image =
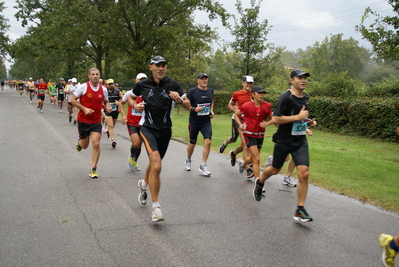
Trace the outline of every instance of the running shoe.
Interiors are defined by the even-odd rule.
[[[72,116],[69,116],[69,121],[71,124],[72,120]]]
[[[302,222],[306,222],[313,221],[313,218],[307,213],[305,209],[297,209],[293,218],[294,218],[294,220]]]
[[[94,179],[98,178],[98,173],[96,172],[96,168],[91,168],[90,171],[89,176],[90,174],[90,177]]]
[[[237,160],[239,173],[243,174],[241,173],[243,173],[245,169],[245,165],[243,159],[240,158]]]
[[[40,113],[43,113],[43,111],[44,110],[40,109]]]
[[[136,171],[140,171],[141,170],[139,166],[137,160],[134,165],[134,170]]]
[[[74,120],[73,123],[76,124],[77,122],[77,120]]]
[[[34,102],[30,101],[30,105],[31,104]]]
[[[82,148],[79,144],[79,139],[76,144],[76,149],[79,153],[82,149]]]
[[[117,143],[113,140],[111,144],[113,148],[115,148]]]
[[[394,251],[390,246],[390,243],[393,239],[394,238],[390,235],[385,234],[381,234],[379,238],[379,244],[382,249],[382,261],[385,267],[394,267],[395,263],[395,258],[398,253],[399,252]]]
[[[223,153],[225,149],[227,146],[225,140],[219,148],[219,153]]]
[[[129,157],[128,161],[128,165],[129,169],[130,169],[134,170],[136,162],[134,159],[135,158]]]
[[[62,113],[62,110],[59,110],[59,113]]]
[[[256,201],[260,201],[262,197],[262,193],[263,187],[262,187],[258,184],[259,182],[259,178],[256,178],[255,182],[255,186],[253,191],[253,195]]]
[[[232,166],[234,167],[236,163],[236,154],[235,156],[234,151],[230,151],[229,153],[230,157],[230,161],[231,165]]]
[[[273,156],[268,156],[268,159],[264,166],[264,170],[265,169],[270,166],[272,165],[273,161]]]
[[[152,211],[152,221],[155,222],[160,221],[164,221],[164,218],[161,210],[159,206],[158,207],[154,207]]]
[[[187,171],[191,171],[191,160],[190,159],[186,159],[185,162],[185,170]]]
[[[207,169],[207,165],[204,166],[200,165],[199,170],[204,176],[210,176],[211,174],[211,172]]]
[[[247,169],[247,179],[252,179],[250,178],[254,177],[254,173],[252,168],[251,167]]]
[[[139,180],[137,186],[140,192],[138,196],[138,201],[139,199],[140,204],[145,205],[147,204],[147,187],[145,187],[143,186],[144,182],[144,180]]]
[[[285,185],[286,185],[290,187],[296,187],[297,185],[294,181],[291,176],[284,176],[282,184],[283,183]]]

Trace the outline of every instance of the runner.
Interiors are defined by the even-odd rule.
[[[229,100],[228,108],[234,113],[245,103],[251,100],[252,94],[251,90],[253,86],[254,80],[252,76],[245,76],[242,81],[242,89],[234,93],[230,101]],[[228,138],[222,144],[219,148],[219,153],[223,153],[228,144],[235,143],[239,136],[241,140],[241,144],[233,151],[229,152],[230,156],[230,160],[231,166],[235,166],[236,162],[236,157],[239,153],[243,152],[243,158],[247,158],[247,149],[245,145],[245,140],[243,135],[241,131],[238,131],[238,127],[233,114],[232,119],[232,136]],[[254,176],[252,169],[249,167],[247,167],[247,177],[250,178]]]
[[[127,115],[125,114],[123,105],[128,102],[129,96],[133,96],[132,90],[125,93],[121,101],[119,102],[122,119],[121,121],[123,125],[127,124],[128,131],[132,144],[130,148],[130,156],[128,160],[128,167],[133,170],[140,171],[140,168],[138,164],[138,159],[141,153],[142,141],[140,137],[140,130],[141,126],[139,123],[142,117],[142,113],[138,112],[129,105],[128,104],[128,108]],[[137,74],[135,82],[139,82],[139,81],[147,79],[147,75],[143,73]],[[140,96],[134,100],[138,103],[142,103],[142,97]]]
[[[205,176],[210,176],[211,174],[207,167],[207,161],[209,154],[211,145],[212,131],[211,120],[214,116],[213,108],[214,104],[214,92],[212,88],[208,87],[208,75],[205,73],[200,73],[197,77],[197,82],[198,86],[191,89],[188,93],[187,97],[190,101],[191,105],[188,129],[190,142],[187,148],[187,158],[185,161],[185,171],[191,171],[191,158],[196,145],[199,132],[202,133],[204,140],[204,147],[202,151],[202,162],[198,170]]]
[[[33,80],[33,78],[29,78],[28,85],[28,89],[30,98],[30,102],[32,105],[33,101],[35,94],[35,84]]]
[[[65,84],[65,80],[62,78],[60,78],[59,83],[55,84],[57,85],[55,86],[58,97],[57,96],[59,112],[62,113],[63,104],[65,99],[65,95],[64,91],[66,86]]]
[[[38,111],[42,113],[43,113],[43,106],[45,98],[45,95],[48,90],[47,85],[44,81],[43,78],[40,78],[38,83],[35,86],[37,94],[38,107]]]
[[[108,112],[105,110],[103,110],[103,114],[106,125],[107,123],[108,129],[107,131],[108,139],[111,138],[111,144],[114,149],[116,146],[115,136],[114,129],[117,119],[119,115],[119,110],[118,101],[122,100],[123,95],[121,91],[119,89],[115,89],[114,86],[114,80],[112,79],[108,79],[107,82],[108,97],[112,110],[112,112]]]
[[[51,103],[55,109],[57,106],[57,93],[55,87],[55,83],[50,80],[49,79],[48,88],[50,96],[50,99]]]
[[[98,69],[92,67],[88,73],[89,82],[87,82],[79,86],[77,90],[75,90],[70,100],[71,104],[79,109],[80,111],[78,115],[78,126],[79,138],[75,148],[79,151],[88,147],[91,139],[92,149],[92,166],[89,173],[90,177],[94,179],[99,177],[97,171],[97,165],[100,155],[101,124],[101,110],[104,106],[108,111],[112,111],[108,101],[108,94],[106,88],[105,88],[99,84],[100,73]]]
[[[77,121],[78,111],[77,107],[73,105],[72,104],[70,101],[74,93],[77,89],[78,87],[76,78],[72,78],[71,81],[71,82],[68,86],[64,91],[67,95],[68,106],[69,120],[70,124],[72,121],[72,113],[73,115],[74,119],[74,123],[75,125]]]
[[[318,123],[314,120],[308,120],[309,113],[308,108],[308,95],[304,93],[307,83],[307,78],[311,75],[303,70],[298,69],[291,72],[290,80],[292,87],[284,92],[279,98],[274,110],[272,122],[280,125],[277,131],[273,136],[274,148],[272,165],[264,170],[260,178],[256,179],[253,194],[256,201],[260,201],[262,197],[262,192],[265,181],[271,176],[279,173],[289,153],[296,164],[298,173],[298,178],[299,182],[297,188],[297,208],[294,216],[294,220],[302,222],[308,222],[314,220],[307,212],[304,207],[308,189],[309,165],[309,156],[308,145],[306,137],[306,131],[307,125],[314,126]]]
[[[172,134],[172,125],[171,116],[175,103],[182,104],[187,110],[191,107],[189,100],[183,96],[183,90],[179,84],[174,80],[165,76],[167,68],[167,62],[165,58],[161,56],[154,56],[151,61],[149,67],[152,73],[151,77],[137,83],[133,90],[133,96],[128,99],[130,105],[139,112],[144,112],[140,125],[142,125],[140,133],[146,148],[149,159],[149,165],[147,166],[145,175],[143,180],[139,180],[138,184],[139,192],[139,202],[144,206],[147,202],[147,186],[150,189],[152,201],[152,221],[163,221],[164,217],[160,207],[159,198],[158,200],[161,183],[160,173],[162,168],[162,160],[167,150]],[[138,103],[134,98],[142,95],[142,102]]]
[[[17,84],[17,88],[19,92],[20,96],[21,98],[24,92],[24,84],[23,80],[19,80]]]
[[[237,160],[239,167],[239,172],[241,173],[245,170],[245,165],[253,164],[253,172],[256,179],[260,177],[260,153],[263,143],[264,136],[266,129],[272,122],[272,113],[271,104],[263,100],[263,95],[266,93],[261,86],[254,86],[252,89],[252,101],[243,104],[235,114],[235,119],[240,131],[243,133],[245,140],[245,144],[249,151],[250,156],[246,158]]]

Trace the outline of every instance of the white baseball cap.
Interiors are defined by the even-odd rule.
[[[71,80],[73,83],[77,83],[77,79],[76,78],[72,78]]]
[[[144,78],[145,78],[147,79],[147,75],[144,73],[138,73],[136,77],[136,80],[140,80]]]

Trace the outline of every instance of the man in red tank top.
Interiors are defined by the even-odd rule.
[[[79,138],[75,148],[79,151],[88,147],[91,137],[92,149],[92,166],[89,174],[91,178],[98,178],[97,170],[97,165],[100,155],[100,143],[102,126],[101,121],[101,109],[105,108],[107,111],[111,112],[112,110],[109,104],[108,97],[108,93],[106,88],[99,84],[100,76],[99,69],[91,68],[88,73],[89,82],[83,84],[79,86],[70,99],[70,103],[79,109],[78,119],[78,126]]]

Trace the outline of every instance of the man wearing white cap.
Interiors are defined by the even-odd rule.
[[[234,143],[239,139],[241,140],[241,144],[233,151],[229,151],[230,157],[230,162],[233,167],[236,163],[236,155],[243,151],[243,158],[247,158],[247,148],[245,145],[244,137],[242,131],[239,131],[239,128],[236,122],[233,113],[232,122],[232,133],[231,137],[227,138],[222,144],[219,148],[219,153],[223,153],[228,144]],[[248,75],[243,77],[242,82],[242,89],[234,93],[228,104],[228,108],[234,113],[245,103],[251,101],[252,95],[252,90],[254,78]],[[247,168],[247,178],[253,177],[253,172],[251,168]]]
[[[72,97],[72,96],[78,87],[76,78],[72,78],[71,80],[70,78],[71,83],[65,90],[64,92],[67,94],[68,107],[67,107],[69,115],[69,122],[72,122],[72,115],[74,112],[74,124],[76,124],[78,109],[72,105],[72,104],[70,101]]]
[[[128,106],[127,116],[124,112],[123,105],[128,102],[129,96],[133,96],[132,90],[125,93],[121,101],[119,102],[121,107],[122,121],[121,119],[122,124],[126,124],[128,131],[132,144],[130,150],[130,156],[128,160],[128,164],[129,168],[136,171],[140,170],[138,163],[138,159],[141,153],[142,141],[140,137],[140,130],[141,126],[139,123],[142,117],[142,112],[138,112],[129,105]],[[139,73],[136,77],[136,83],[142,80],[147,79],[147,75],[143,73]],[[136,103],[142,103],[142,97],[140,96],[136,98]]]

